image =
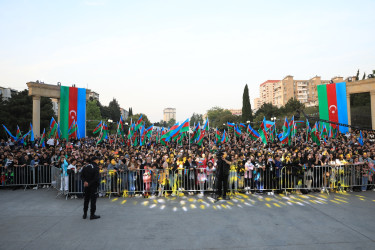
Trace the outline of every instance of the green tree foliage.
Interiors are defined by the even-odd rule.
[[[198,121],[201,125],[203,122],[203,118],[201,114],[199,114],[193,113],[193,114],[190,119],[190,125],[193,126],[194,124],[198,124]]]
[[[363,80],[365,80],[366,77],[366,73],[364,72],[362,79]]]
[[[255,116],[257,121],[260,120],[260,121],[263,120],[264,116],[268,121],[272,117],[278,116],[280,113],[280,111],[278,107],[273,105],[270,103],[264,103],[257,111]]]
[[[109,110],[109,118],[115,122],[119,121],[120,119],[121,114],[120,107],[116,99],[114,98],[109,104],[108,108]]]
[[[359,79],[359,68],[357,71],[356,77],[356,81],[360,80]]]
[[[29,131],[30,122],[32,122],[32,97],[28,95],[28,90],[24,90],[15,94],[7,101],[0,101],[0,122],[6,126],[11,131],[14,136],[17,129],[18,124],[23,135]],[[42,97],[40,104],[40,118],[41,116],[40,125],[41,130],[40,133],[42,133],[44,128],[48,130],[51,117],[57,118],[54,113],[52,107],[52,103],[51,99],[46,97]],[[1,131],[0,136],[2,138],[8,138],[3,128],[2,127],[0,130]]]
[[[100,109],[98,102],[98,101],[95,100],[91,100],[87,102],[86,106],[86,110],[87,128],[87,132],[86,132],[88,136],[92,136],[93,135],[92,133],[93,131],[97,125],[102,119]]]
[[[232,114],[229,110],[218,107],[214,107],[209,110],[208,110],[207,114],[210,122],[210,127],[212,128],[216,128],[216,127],[221,129],[226,128],[226,125],[222,125],[225,124],[228,122],[236,123],[240,121],[240,117],[233,115]]]
[[[298,110],[303,110],[305,108],[303,104],[299,101],[296,99],[292,98],[288,100],[288,101],[285,105],[284,110],[285,108],[284,113],[289,113],[296,112]]]
[[[132,108],[129,108],[129,117],[134,115],[133,114]]]
[[[170,127],[174,125],[175,123],[176,125],[176,120],[172,118],[173,119],[171,119],[167,122],[167,126]]]
[[[248,86],[246,83],[244,90],[243,97],[242,114],[242,122],[252,121],[253,119],[253,117],[251,107],[249,93]]]

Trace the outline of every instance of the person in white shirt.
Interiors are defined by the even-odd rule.
[[[76,159],[73,159],[67,169],[68,175],[69,173],[70,180],[67,182],[71,184],[70,185],[69,192],[73,192],[74,193],[76,191],[76,187],[75,186],[76,182],[75,181],[75,177],[74,179],[76,172],[77,174],[76,161],[77,163]],[[71,197],[71,199],[76,199],[78,198],[77,195],[74,194]]]

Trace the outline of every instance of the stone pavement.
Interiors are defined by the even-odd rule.
[[[56,191],[50,190],[0,190],[0,249],[205,249],[375,249],[375,192],[369,191],[360,193],[295,195],[286,196],[278,195],[274,197],[265,195],[238,195],[229,201],[220,201],[215,203],[208,197],[200,198],[196,196],[174,197],[152,199],[134,198],[98,198],[98,212],[102,219],[92,221],[82,219],[82,199],[66,200],[62,198],[55,198]]]

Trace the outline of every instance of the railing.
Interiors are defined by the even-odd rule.
[[[228,176],[228,192],[232,193],[241,192],[282,192],[286,193],[294,191],[307,192],[311,191],[350,190],[364,190],[375,187],[374,169],[373,164],[356,164],[352,165],[301,167],[290,165],[285,166],[281,169],[262,166],[257,165],[245,171],[232,166]],[[193,168],[189,169],[177,168],[176,170],[168,169],[161,169],[139,170],[132,171],[121,169],[108,170],[104,169],[100,170],[100,183],[98,189],[99,197],[119,196],[130,197],[137,195],[150,196],[163,196],[167,195],[178,196],[182,194],[195,194],[214,193],[216,189],[216,174],[214,169],[202,168]],[[14,166],[10,167],[0,167],[1,172],[0,183],[2,187],[34,187],[50,185],[58,190],[60,195],[75,197],[83,195],[84,189],[80,171],[70,170],[64,172],[54,166]]]

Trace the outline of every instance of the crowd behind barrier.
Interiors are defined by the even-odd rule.
[[[232,166],[228,176],[228,189],[231,195],[238,192],[247,193],[278,193],[299,192],[306,193],[311,192],[350,191],[371,190],[375,189],[375,183],[374,172],[362,162],[358,164],[315,166],[316,167],[299,169],[292,166],[286,166],[279,169],[265,168],[264,166],[254,165],[242,170]],[[131,171],[117,168],[111,170],[100,168],[100,184],[98,190],[99,197],[121,196],[126,197],[137,195],[142,195],[143,197],[178,196],[182,194],[190,195],[197,194],[201,196],[205,194],[213,194],[216,189],[216,170],[214,164],[212,167],[187,169],[180,165],[177,170],[149,168]],[[67,198],[78,198],[83,196],[83,185],[80,172],[75,169],[65,171],[54,166],[24,166],[16,165],[12,167],[1,167],[1,187],[20,187],[24,188],[53,187]]]
[[[101,197],[121,196],[130,197],[138,196],[149,197],[172,195],[213,194],[217,188],[216,166],[218,161],[218,152],[223,151],[230,161],[228,176],[228,192],[233,193],[278,193],[299,192],[360,191],[373,190],[375,185],[374,174],[375,153],[374,132],[363,132],[363,145],[357,142],[358,133],[338,134],[337,137],[322,141],[320,145],[308,140],[304,129],[300,129],[291,144],[285,145],[276,140],[265,145],[259,140],[253,140],[243,133],[240,138],[235,139],[230,133],[228,143],[221,144],[215,141],[215,131],[208,132],[201,146],[189,141],[187,136],[180,145],[175,142],[163,146],[153,134],[144,146],[136,146],[112,134],[109,139],[97,144],[98,138],[85,138],[68,142],[64,140],[48,139],[46,147],[39,147],[38,140],[34,142],[27,141],[23,144],[16,144],[10,141],[0,141],[0,183],[2,188],[55,188],[59,195],[72,198],[83,197],[83,186],[80,175],[82,168],[88,165],[92,156],[99,158],[100,182],[98,193]]]

